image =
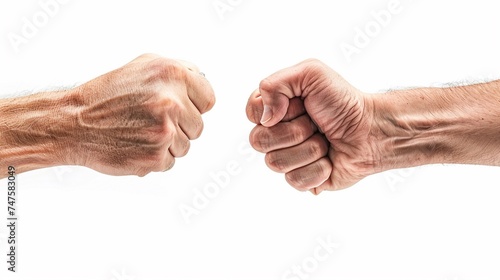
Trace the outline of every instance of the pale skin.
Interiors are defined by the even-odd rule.
[[[55,92],[45,92],[23,97],[0,100],[0,171],[0,178],[6,178],[8,165],[15,167],[17,173],[53,166],[66,165],[84,166],[108,175],[133,175],[144,176],[151,172],[166,171],[173,167],[176,158],[186,155],[190,146],[190,141],[199,137],[203,129],[202,115],[213,107],[215,100],[214,93],[209,83],[200,73],[196,66],[186,62],[164,58],[156,55],[148,54],[139,57],[124,66],[73,89]]]
[[[280,71],[263,80],[259,88],[250,97],[246,110],[249,120],[256,124],[250,135],[250,142],[255,149],[266,154],[265,160],[270,169],[285,174],[286,181],[296,189],[318,194],[326,190],[339,190],[348,188],[369,175],[396,168],[404,168],[437,163],[455,163],[500,166],[500,80],[474,85],[443,88],[423,88],[393,91],[383,94],[367,94],[353,87],[331,68],[317,60],[308,60]]]
[[[352,86],[328,66],[316,60],[309,60],[280,71],[262,81],[259,89],[252,94],[247,104],[247,115],[256,125],[250,136],[252,147],[266,154],[266,163],[272,170],[284,173],[288,183],[299,190],[312,192],[318,194],[325,190],[339,190],[349,187],[367,176],[387,170],[436,163],[458,163],[500,166],[500,81],[467,86],[444,88],[425,88],[395,91],[384,94],[366,94]],[[144,176],[148,173],[169,170],[174,164],[175,158],[184,156],[189,150],[190,141],[200,136],[203,126],[201,115],[213,107],[215,99],[211,86],[194,65],[153,55],[143,55],[124,66],[71,90],[40,93],[24,97],[0,100],[0,169],[0,179],[7,176],[8,166],[14,166],[19,173],[46,167],[62,165],[75,165],[84,166],[109,175],[133,175]]]

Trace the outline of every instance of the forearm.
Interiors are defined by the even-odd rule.
[[[371,97],[374,105],[374,135],[379,135],[375,146],[378,150],[380,171],[396,168],[400,168],[437,163],[454,163],[492,165],[500,165],[500,80],[488,83],[468,86],[445,88],[427,88],[397,91]]]
[[[46,92],[18,98],[0,99],[0,178],[6,177],[7,166],[14,166],[19,173],[41,168],[64,164],[68,164],[68,146],[74,136],[71,129],[76,121],[75,110],[78,100],[70,91]]]

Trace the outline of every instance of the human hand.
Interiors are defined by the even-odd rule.
[[[174,164],[175,158],[185,156],[190,146],[190,141],[199,137],[203,128],[202,114],[208,111],[214,106],[215,98],[211,86],[195,66],[185,62],[163,58],[155,55],[148,54],[141,56],[122,67],[97,78],[75,89],[73,93],[77,98],[74,138],[66,142],[71,148],[66,156],[66,163],[85,166],[106,174],[115,175],[133,175],[144,176],[150,172],[169,170]]]
[[[339,190],[349,187],[368,175],[381,171],[378,166],[379,156],[377,145],[378,133],[373,116],[373,105],[370,97],[352,86],[328,66],[316,60],[308,60],[280,71],[263,80],[258,90],[251,95],[246,108],[248,119],[257,125],[250,134],[251,145],[257,150],[266,154],[266,163],[272,170],[283,173],[288,183],[297,189],[303,191],[309,190],[317,195],[324,190]]]

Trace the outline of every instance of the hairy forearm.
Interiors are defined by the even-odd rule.
[[[14,166],[19,173],[41,168],[64,164],[68,164],[69,144],[75,136],[72,129],[76,120],[75,115],[75,109],[79,99],[69,91],[62,91],[58,92],[46,92],[18,98],[0,99],[0,178],[6,177],[7,166]]]
[[[494,81],[489,83],[447,88],[426,88],[397,91],[370,97],[373,101],[375,116],[374,135],[378,135],[375,147],[379,152],[379,163],[380,171],[396,168],[400,168],[437,163],[454,163],[492,165],[500,165],[500,81]]]

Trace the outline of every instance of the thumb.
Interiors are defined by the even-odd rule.
[[[285,116],[289,106],[289,97],[285,94],[281,92],[277,91],[268,85],[263,86],[261,82],[260,90],[259,90],[262,98],[263,106],[263,113],[260,122],[263,126],[270,127],[275,125],[281,121]]]
[[[273,126],[282,120],[286,114],[290,103],[290,99],[297,97],[302,97],[302,87],[305,74],[304,68],[307,66],[306,63],[300,63],[296,65],[279,71],[265,79],[260,84],[259,89],[263,103],[263,114],[260,122],[264,126],[269,127]]]

